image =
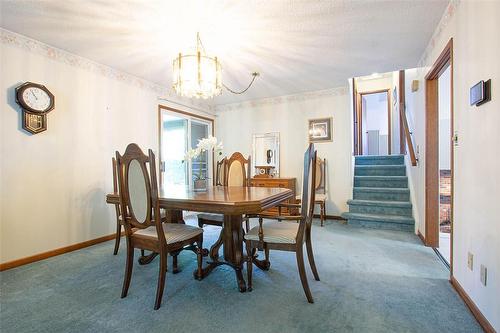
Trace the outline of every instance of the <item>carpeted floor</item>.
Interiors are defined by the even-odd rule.
[[[480,327],[448,281],[448,272],[432,250],[424,247],[416,236],[410,233],[357,228],[328,221],[324,228],[314,225],[313,232],[315,255],[321,281],[316,283],[308,269],[309,280],[315,303],[308,304],[302,290],[293,253],[271,251],[272,264],[269,273],[254,269],[254,292],[238,293],[233,270],[222,266],[201,282],[191,278],[196,262],[193,252],[181,253],[179,262],[182,272],[175,275],[168,273],[162,307],[157,311],[153,310],[158,268],[158,260],[147,266],[135,265],[128,298],[120,299],[125,259],[124,241],[118,256],[112,256],[113,242],[105,243],[0,273],[1,287],[0,332],[13,332],[283,332],[481,332]],[[205,248],[213,243],[220,228],[210,227],[205,230]]]

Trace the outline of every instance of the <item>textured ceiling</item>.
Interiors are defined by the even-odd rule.
[[[59,0],[32,1],[20,0],[0,0],[1,21],[2,27],[159,84],[172,89],[172,61],[177,53],[194,45],[196,31],[200,31],[207,52],[220,57],[223,68],[223,81],[233,89],[243,88],[249,81],[251,72],[258,71],[262,74],[251,89],[243,95],[233,95],[226,91],[212,102],[219,104],[325,89],[344,85],[349,77],[404,68],[415,67],[448,3],[442,0],[382,1],[294,1],[268,0],[264,1],[218,0],[179,1],[157,0],[138,1],[122,0],[107,1]]]

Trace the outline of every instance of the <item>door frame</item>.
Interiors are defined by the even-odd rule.
[[[440,201],[439,192],[439,121],[438,98],[438,78],[449,66],[450,70],[450,167],[451,171],[450,198],[450,218],[451,222],[450,245],[450,276],[453,276],[453,238],[454,186],[454,146],[452,137],[454,133],[454,111],[453,74],[454,70],[453,65],[453,39],[451,38],[425,77],[425,104],[426,116],[425,125],[426,129],[425,154],[425,185],[426,189],[425,198],[425,235],[424,242],[426,246],[435,247],[439,247],[439,205]]]
[[[161,171],[161,163],[162,159],[161,153],[161,149],[162,117],[162,111],[166,111],[172,113],[177,113],[181,117],[188,119],[194,119],[195,121],[199,121],[206,122],[210,123],[211,129],[211,135],[214,136],[215,130],[215,120],[207,117],[192,113],[180,110],[170,107],[159,104],[158,107],[158,155],[159,159],[158,168],[159,179],[160,187],[163,183],[163,175]],[[212,167],[209,176],[213,179],[213,183],[215,184],[215,180],[213,176],[215,168],[215,153],[212,153]],[[188,168],[188,179],[192,178],[191,177],[191,168]],[[188,128],[188,132],[192,129]]]
[[[363,155],[363,143],[362,136],[363,132],[362,111],[362,96],[367,95],[381,93],[386,92],[387,96],[387,103],[388,125],[388,155],[391,155],[392,139],[391,112],[391,98],[390,89],[381,89],[377,90],[367,91],[360,92],[356,91],[355,123],[354,130],[354,140],[356,144],[355,148],[355,155]]]

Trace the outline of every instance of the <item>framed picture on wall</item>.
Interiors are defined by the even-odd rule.
[[[309,142],[329,142],[333,141],[333,117],[328,118],[312,119],[309,120]]]

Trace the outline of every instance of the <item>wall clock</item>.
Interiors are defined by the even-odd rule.
[[[33,134],[36,134],[45,131],[47,128],[47,113],[54,109],[55,105],[55,97],[45,86],[31,82],[27,82],[16,88],[16,101],[21,107],[23,112],[22,123],[23,129]]]

